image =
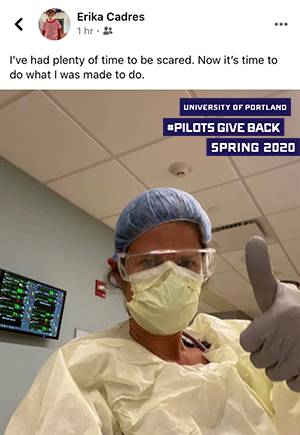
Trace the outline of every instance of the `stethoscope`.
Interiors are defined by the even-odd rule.
[[[188,338],[191,341],[195,344],[197,348],[198,348],[202,351],[204,351],[208,350],[201,342],[188,333],[184,331],[182,333],[184,337]]]

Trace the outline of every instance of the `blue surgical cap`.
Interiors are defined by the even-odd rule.
[[[211,241],[211,224],[209,218],[196,199],[191,195],[183,191],[171,188],[156,188],[144,192],[132,200],[123,210],[117,222],[115,234],[115,250],[112,258],[116,261],[118,252],[126,252],[131,243],[143,234],[155,227],[168,222],[179,221],[190,221],[200,225],[203,232],[205,242]]]

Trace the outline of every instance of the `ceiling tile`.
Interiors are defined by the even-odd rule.
[[[228,298],[229,295],[237,292],[241,292],[245,291],[249,286],[243,278],[234,271],[226,272],[220,274],[214,274],[210,280],[207,285],[208,285],[209,290],[213,292],[223,298],[230,301]]]
[[[245,250],[232,251],[234,252],[223,253],[222,255],[227,262],[233,267],[237,270],[246,270],[245,255]],[[288,258],[286,256],[284,252],[278,243],[268,244],[268,249],[271,262],[273,265],[281,263],[288,262]]]
[[[276,264],[273,268],[273,272],[277,279],[282,280],[299,280],[299,276],[298,274],[293,267],[290,262],[285,262],[287,263]]]
[[[283,263],[288,262],[288,259],[286,255],[279,244],[277,243],[273,243],[275,244],[269,244],[268,247],[269,254],[271,263],[274,265]]]
[[[228,265],[220,255],[217,255],[216,266],[215,274],[216,273],[221,273],[225,272],[232,271],[232,269],[230,265]]]
[[[198,305],[198,312],[210,313],[214,313],[219,312],[219,310],[201,301],[200,301]]]
[[[166,186],[185,190],[189,192],[206,188],[218,184],[236,179],[237,177],[226,157],[206,157],[206,151],[205,138],[191,137],[175,137],[131,153],[120,158],[120,159],[129,169],[151,188]],[[188,162],[192,167],[192,172],[185,177],[179,178],[173,175],[169,171],[169,166],[176,162]]]
[[[292,164],[285,167],[272,170],[268,172],[253,176],[246,179],[246,182],[260,205],[265,214],[269,214],[300,206],[300,162]]]
[[[245,269],[242,269],[238,271],[240,275],[242,275],[250,284],[249,278],[246,267]]]
[[[200,297],[200,302],[203,302],[211,306],[216,308],[219,311],[224,312],[228,312],[235,311],[238,309],[233,305],[228,302],[228,301],[212,292],[206,287],[202,289]]]
[[[50,91],[52,95],[111,151],[116,154],[126,151],[143,144],[148,143],[163,137],[163,117],[179,117],[179,99],[188,97],[185,91],[112,91]]]
[[[243,176],[247,176],[253,174],[270,169],[281,166],[287,163],[299,161],[299,157],[274,156],[273,157],[261,156],[257,157],[253,156],[240,156],[236,157],[232,157],[237,166]]]
[[[287,262],[285,263],[278,263],[276,264],[272,263],[272,268],[273,272],[277,279],[281,281],[288,280],[292,280],[299,281],[299,276],[291,264],[291,263]],[[248,281],[249,279],[248,274],[246,269],[242,270],[239,270],[239,273],[245,277]]]
[[[251,317],[254,318],[260,315],[261,314],[261,310],[259,308],[254,296],[254,294],[251,287],[251,290],[249,289],[244,297],[239,300],[239,309]]]
[[[38,92],[32,92],[0,110],[0,153],[2,157],[28,174],[42,182],[55,178],[95,163],[107,158],[108,154],[95,142],[91,139],[52,103],[45,96]]]
[[[247,156],[245,157],[242,156],[238,157],[233,157],[234,161],[238,167],[244,177],[258,172],[263,171],[277,167],[287,163],[299,160],[299,157],[295,157],[275,156],[271,157],[263,156],[264,157]],[[292,112],[290,117],[285,117],[285,137],[299,137],[300,133],[298,116],[300,109],[300,90],[295,90],[293,91],[282,92],[278,95],[273,96],[275,97],[284,98],[291,98],[292,108]]]
[[[278,236],[280,240],[284,241],[286,240],[298,238],[300,237],[300,224],[299,226],[300,218],[300,207],[295,209],[274,214],[268,216],[268,219]]]
[[[237,251],[230,252],[226,253],[223,253],[222,255],[227,262],[233,267],[237,270],[241,270],[246,269],[245,258],[245,251],[243,250],[239,250]]]
[[[119,216],[120,215],[108,218],[101,219],[101,223],[102,222],[109,227],[114,230],[115,230],[116,225],[119,217]]]
[[[100,219],[106,216],[113,215],[121,212],[124,207],[135,197],[145,190],[136,180],[115,161],[111,161],[89,169],[65,178],[48,184],[50,188],[65,198],[97,219]]]
[[[211,221],[213,228],[255,218],[261,215],[246,191],[240,181],[237,181],[232,183],[210,189],[194,194],[194,197],[199,201],[201,205],[207,212]],[[213,212],[213,208],[217,207],[221,210],[217,212]]]
[[[214,275],[211,280],[208,284],[208,289],[220,297],[224,299],[239,309],[250,315],[248,311],[253,309],[254,300],[252,288],[251,288],[250,284],[237,273],[235,272],[228,272]]]
[[[255,220],[245,225],[241,224],[238,224],[234,226],[230,226],[220,229],[213,230],[213,245],[217,245],[218,252],[222,254],[226,252],[237,251],[244,248],[251,237],[256,236],[264,237],[260,229]]]
[[[12,97],[16,96],[18,94],[22,94],[23,91],[19,91],[5,90],[1,90],[0,93],[0,105],[4,103]]]
[[[283,246],[284,246],[287,252],[297,269],[300,276],[300,238],[296,239],[285,242],[283,242]],[[298,280],[299,282],[299,277]]]
[[[198,98],[263,98],[272,95],[280,93],[282,91],[274,90],[196,90],[195,92]],[[282,97],[279,94],[278,97]]]
[[[277,279],[282,280],[299,280],[299,277],[293,266],[288,262],[284,263],[282,263],[276,264],[272,263],[272,268],[273,272]],[[242,270],[239,270],[239,273],[244,276],[245,279],[249,280],[248,274],[246,269]]]

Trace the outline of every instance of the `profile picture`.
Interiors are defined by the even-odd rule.
[[[70,21],[69,17],[63,10],[55,8],[50,8],[44,12],[41,16],[39,20],[39,28],[42,35],[46,38],[50,40],[59,40],[65,37],[68,33],[70,29]]]

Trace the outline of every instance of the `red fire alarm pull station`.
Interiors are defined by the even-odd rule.
[[[95,295],[104,298],[106,298],[106,294],[107,290],[106,285],[104,282],[97,280],[95,282]]]

